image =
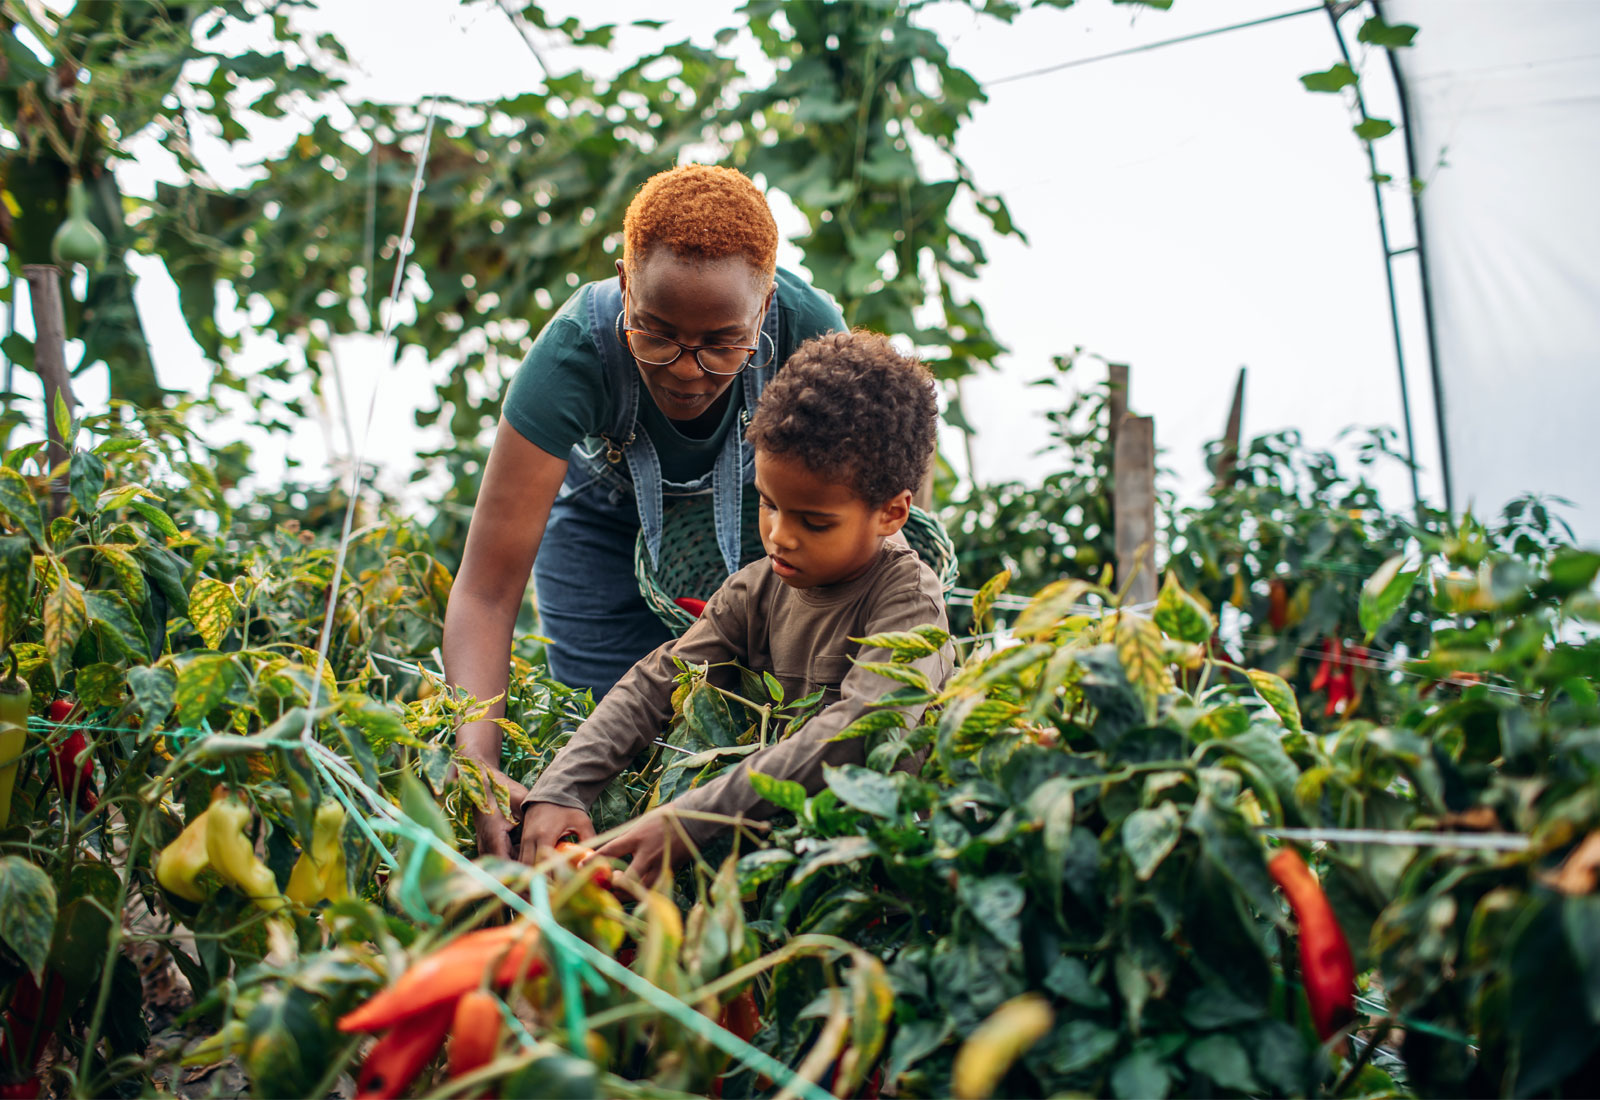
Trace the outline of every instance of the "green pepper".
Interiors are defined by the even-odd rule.
[[[0,829],[9,823],[12,795],[17,772],[20,765],[27,736],[27,723],[31,708],[31,692],[27,683],[18,677],[15,653],[10,653],[11,672],[0,684]]]

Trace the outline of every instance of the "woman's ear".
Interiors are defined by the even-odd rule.
[[[877,534],[881,537],[891,536],[900,530],[908,520],[911,503],[911,492],[902,491],[883,504],[878,511]]]
[[[620,281],[620,289],[625,292],[626,288],[627,272],[623,260],[619,259],[615,261],[617,275]]]

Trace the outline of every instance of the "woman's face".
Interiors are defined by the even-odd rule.
[[[630,277],[619,260],[617,267],[627,306],[624,325],[690,345],[759,345],[759,328],[774,288],[772,280],[740,256],[706,262],[684,259],[658,248],[645,256]],[[685,352],[664,366],[635,361],[646,389],[662,412],[671,420],[690,421],[706,413],[738,376],[704,373],[692,352]]]

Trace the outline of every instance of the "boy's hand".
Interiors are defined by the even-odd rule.
[[[523,820],[520,859],[527,864],[534,864],[542,853],[570,835],[575,836],[578,843],[584,844],[596,834],[593,824],[586,811],[548,802],[533,802],[528,808]]]
[[[632,859],[625,873],[647,888],[652,886],[670,861],[670,867],[676,867],[688,858],[692,846],[680,821],[666,809],[657,809],[641,817],[622,835],[595,850],[598,856],[610,859]]]

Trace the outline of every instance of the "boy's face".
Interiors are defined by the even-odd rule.
[[[824,479],[797,460],[758,449],[755,454],[755,487],[760,497],[760,533],[773,570],[786,585],[801,589],[844,582],[862,574],[872,563],[886,537],[898,531],[906,521],[910,504],[910,492],[903,492],[877,508],[857,496],[847,485]]]

